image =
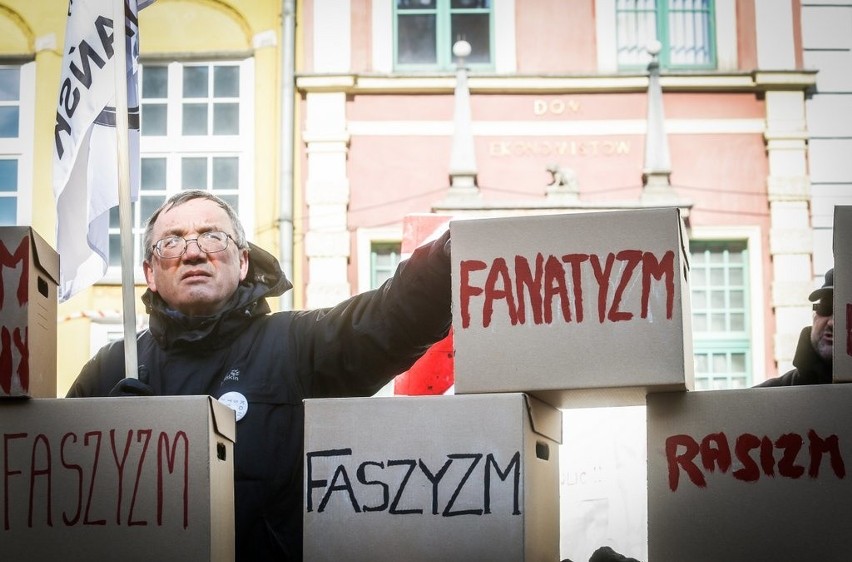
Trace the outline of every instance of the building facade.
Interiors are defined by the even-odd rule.
[[[141,12],[142,194],[133,211],[137,240],[145,218],[166,196],[188,187],[213,190],[236,205],[252,240],[278,254],[296,289],[276,307],[325,306],[380,283],[399,260],[404,216],[432,212],[454,216],[623,209],[675,204],[687,213],[691,248],[696,368],[701,388],[748,386],[789,367],[799,329],[811,321],[806,297],[830,264],[833,206],[850,202],[851,171],[843,152],[852,134],[845,112],[852,3],[756,0],[533,0],[159,0]],[[32,225],[49,241],[55,237],[51,157],[67,1],[0,0],[0,222]],[[122,334],[117,215],[112,216],[113,266],[102,282],[62,304],[58,321],[60,393],[96,348]],[[663,129],[649,126],[649,45],[658,40]],[[665,151],[664,165],[648,170],[649,148]],[[452,46],[461,39],[471,46],[461,59]],[[139,267],[136,292],[145,290]]]
[[[816,84],[816,70],[803,64],[801,4],[759,1],[647,2],[606,0],[517,2],[512,0],[404,2],[353,0],[347,2],[317,1],[305,3],[301,21],[304,53],[296,80],[302,122],[298,147],[302,150],[304,234],[305,303],[321,307],[368,286],[370,262],[400,231],[400,216],[432,210],[453,216],[632,208],[675,204],[687,210],[691,247],[696,369],[700,388],[745,387],[789,367],[799,330],[811,321],[806,296],[823,272],[813,266],[815,247],[827,240],[814,237],[808,159],[807,104]],[[648,124],[648,44],[658,39],[669,169],[660,194],[646,175],[648,144],[654,132]],[[456,186],[453,145],[458,123],[454,44],[460,38],[472,46],[466,60],[473,156],[467,161],[467,183]],[[571,177],[571,197],[552,197],[553,169]]]

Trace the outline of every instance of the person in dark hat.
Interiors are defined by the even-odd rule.
[[[801,333],[793,361],[794,368],[780,377],[768,379],[755,387],[768,387],[832,383],[833,331],[834,324],[833,313],[833,268],[826,271],[824,285],[810,294],[809,300],[814,302],[813,308],[814,312],[812,325],[804,328]]]

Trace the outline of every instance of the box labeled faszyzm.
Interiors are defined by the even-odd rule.
[[[648,399],[648,559],[653,561],[728,562],[777,561],[847,561],[852,551],[852,487],[850,483],[852,463],[852,384],[830,384],[756,389],[649,394]]]
[[[0,387],[0,397],[25,397],[56,398],[57,334],[57,288],[59,273],[59,256],[31,227],[0,227],[0,327]]]
[[[321,399],[305,401],[305,560],[439,562],[480,560],[513,562],[524,561],[553,561],[559,559],[559,499],[558,444],[561,440],[561,412],[545,403],[523,394]]]
[[[179,397],[149,397],[11,400],[0,403],[0,464],[3,468],[3,484],[0,488],[0,544],[4,560],[56,560],[79,561],[104,560],[140,561],[161,560],[205,560],[230,561],[234,559],[233,451],[235,420],[234,411],[207,396]]]
[[[688,278],[687,242],[679,209],[670,208],[451,221],[455,393],[529,392],[558,407],[594,405],[643,404],[647,392],[689,390],[694,385]]]

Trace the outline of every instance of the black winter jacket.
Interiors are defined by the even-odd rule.
[[[816,353],[810,340],[811,332],[811,327],[806,327],[801,331],[793,361],[794,368],[781,376],[769,379],[755,386],[758,387],[769,387],[820,384],[829,384],[833,382],[832,364],[824,360]]]
[[[224,312],[209,318],[187,318],[168,308],[158,295],[149,291],[142,297],[150,317],[150,327],[137,335],[138,362],[148,374],[148,382],[156,395],[210,395],[217,398],[232,390],[248,398],[248,411],[238,423],[235,450],[235,494],[236,556],[238,560],[301,560],[303,495],[302,480],[304,415],[302,399],[320,397],[369,396],[414,363],[431,344],[447,336],[451,321],[450,262],[444,250],[447,236],[418,249],[381,288],[353,297],[330,309],[271,313],[265,298],[280,295],[291,287],[275,258],[252,244],[249,273]],[[68,393],[69,397],[107,396],[114,385],[124,377],[124,346],[122,340],[103,347],[85,366]]]

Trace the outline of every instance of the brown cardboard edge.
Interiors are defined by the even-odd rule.
[[[837,251],[839,237],[843,230],[838,228],[838,223],[846,219],[852,218],[852,205],[838,205],[834,207],[832,246],[834,275],[835,275],[834,283],[835,287],[847,287],[848,280],[844,279],[848,267],[845,262],[845,256],[839,256]],[[846,384],[852,382],[852,373],[841,372],[841,363],[848,364],[845,355],[846,351],[843,345],[833,345],[832,382],[836,384]],[[835,320],[835,328],[840,334],[849,333],[850,328],[845,310],[839,309],[838,300],[833,299],[833,312]]]
[[[29,229],[31,236],[31,242],[33,249],[34,261],[39,268],[47,274],[57,286],[59,283],[59,256],[55,249],[41,237],[35,230],[30,227]]]
[[[223,404],[211,396],[207,396],[215,431],[233,443],[236,443],[236,416],[234,410]]]
[[[692,335],[692,313],[690,272],[691,272],[688,230],[683,212],[680,208],[676,208],[681,249],[682,270],[680,274],[680,287],[682,318],[682,323],[684,331],[681,341],[683,348],[684,365],[683,366],[685,390],[692,392],[695,388],[694,351],[695,347]],[[689,309],[684,304],[685,299]]]
[[[547,403],[540,400],[528,394],[523,394],[532,429],[538,434],[548,438],[560,444],[562,443],[562,416],[561,411]]]
[[[682,253],[682,258],[685,270],[683,273],[684,275],[684,281],[688,281],[688,274],[691,269],[690,264],[690,259],[689,240],[684,216],[680,208],[675,208],[678,224],[678,229]]]

